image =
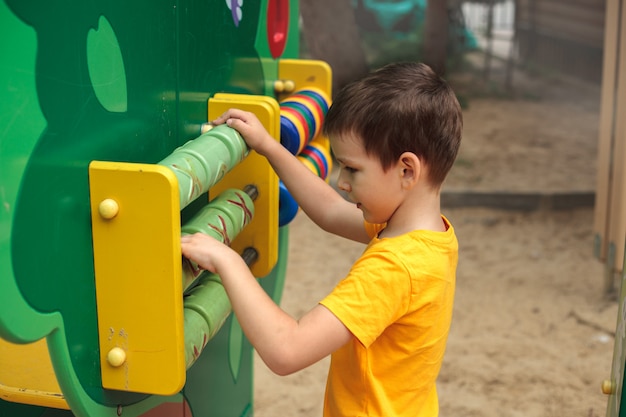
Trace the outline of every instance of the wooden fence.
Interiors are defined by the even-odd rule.
[[[605,6],[606,0],[516,0],[516,33],[519,61],[543,70],[550,70],[600,83],[602,75],[601,65],[603,53]]]

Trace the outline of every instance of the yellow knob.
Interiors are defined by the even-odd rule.
[[[602,383],[601,387],[602,391],[605,395],[610,395],[615,393],[615,384],[610,380],[604,380]]]
[[[122,348],[118,347],[114,347],[108,352],[107,356],[107,360],[110,365],[114,367],[120,367],[125,363],[126,359],[126,352]]]
[[[109,220],[113,218],[118,214],[119,210],[119,205],[115,200],[111,199],[104,199],[99,205],[99,213],[102,218]]]
[[[285,89],[285,85],[283,80],[277,80],[275,81],[274,82],[274,89],[276,93],[280,93],[284,92]]]
[[[208,123],[203,123],[201,126],[201,134],[207,133],[209,131],[214,128],[215,125],[211,122],[206,122]]]
[[[284,92],[289,93],[293,92],[295,89],[295,84],[293,80],[284,80]]]

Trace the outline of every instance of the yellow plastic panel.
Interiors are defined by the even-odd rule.
[[[185,384],[184,332],[180,235],[180,212],[177,180],[173,172],[164,166],[154,165],[93,161],[89,167],[96,290],[102,381],[103,388],[162,395],[171,395],[180,391]]]
[[[242,189],[247,185],[251,184],[257,187],[259,194],[255,202],[255,215],[250,224],[246,226],[232,243],[231,247],[241,254],[246,247],[254,247],[258,253],[258,259],[251,267],[252,273],[257,277],[263,277],[269,274],[277,262],[278,256],[278,220],[279,198],[278,178],[266,158],[252,151],[245,160],[233,169],[215,186],[209,192],[210,198],[214,198],[227,188],[235,188]],[[280,107],[274,98],[263,96],[219,93],[209,100],[208,111],[208,120],[213,120],[231,108],[236,108],[254,113],[269,132],[271,136],[278,140],[280,135]]]
[[[57,381],[48,352],[46,339],[42,339],[37,342],[29,344],[13,344],[0,338],[0,399],[8,401],[55,408],[69,409]]]
[[[282,80],[290,80],[294,82],[295,86],[295,91],[310,87],[315,87],[324,91],[331,99],[332,87],[332,72],[330,67],[326,62],[317,60],[284,59],[279,61],[278,74],[278,78]]]

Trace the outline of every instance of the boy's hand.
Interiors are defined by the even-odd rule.
[[[255,114],[237,109],[230,109],[213,121],[213,124],[219,125],[225,123],[229,126],[237,130],[242,136],[250,148],[265,156],[264,148],[268,143],[275,142],[258,119]]]
[[[221,265],[233,258],[241,260],[240,256],[228,246],[209,236],[201,233],[196,233],[192,235],[183,235],[181,238],[181,248],[183,256],[197,263],[201,268],[214,273],[218,273]]]

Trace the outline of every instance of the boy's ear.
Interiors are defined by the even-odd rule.
[[[399,159],[399,168],[401,172],[401,179],[404,187],[408,189],[412,188],[419,180],[422,173],[423,166],[421,160],[414,153],[410,152],[404,152]]]

